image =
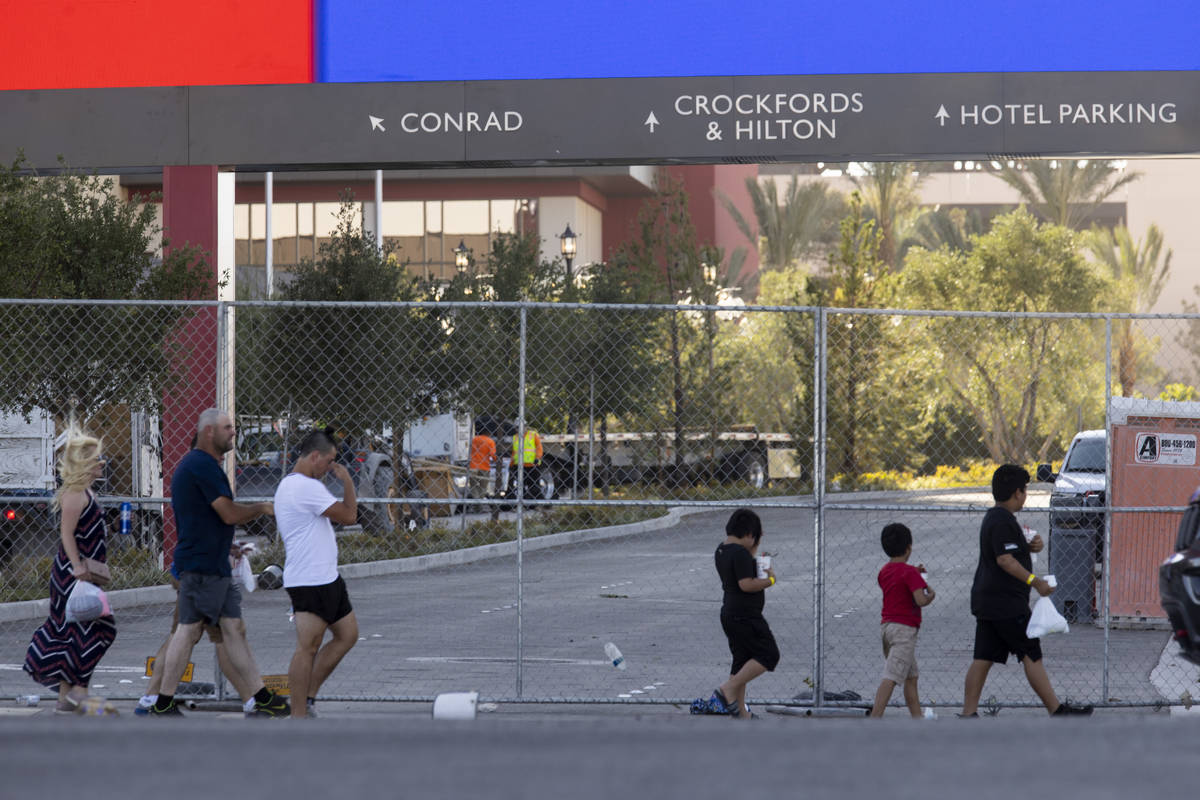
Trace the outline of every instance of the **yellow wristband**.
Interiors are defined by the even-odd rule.
[[[1031,585],[1036,580],[1037,576],[1031,572],[1026,581],[1026,585]]]
[[[769,585],[771,586],[775,585],[776,581],[774,576],[768,576],[769,581]]]

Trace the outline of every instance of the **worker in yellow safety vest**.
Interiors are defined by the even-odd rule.
[[[514,480],[518,462],[524,465],[524,497],[538,497],[539,491],[540,466],[543,454],[541,437],[536,430],[526,428],[523,448],[519,436],[514,434],[512,438],[513,456],[513,470]]]
[[[512,438],[513,456],[513,463],[523,463],[526,467],[540,464],[543,456],[543,451],[541,438],[537,431],[532,429],[525,430],[524,448],[520,447],[519,437],[515,433]]]

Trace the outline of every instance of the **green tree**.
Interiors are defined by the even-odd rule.
[[[723,325],[717,344],[717,360],[732,371],[734,385],[742,388],[734,398],[736,409],[734,415],[737,422],[756,425],[761,431],[778,432],[791,430],[803,385],[812,375],[802,376],[793,350],[794,344],[788,333],[786,312],[747,312],[738,324]],[[804,294],[807,284],[807,269],[795,266],[763,274],[757,303],[769,306],[793,305]]]
[[[691,299],[704,295],[705,266],[723,263],[723,255],[715,248],[700,245],[690,214],[687,195],[679,181],[666,179],[656,187],[656,191],[644,204],[638,215],[635,235],[618,249],[617,259],[629,267],[635,297],[642,302],[665,305],[673,308],[660,317],[659,323],[668,362],[663,393],[670,398],[666,412],[677,470],[682,467],[688,448],[684,433],[691,426],[709,427],[714,411],[693,394],[702,379],[695,375],[700,359],[707,361],[702,327],[685,305]],[[655,430],[661,429],[658,420],[651,420]]]
[[[1151,224],[1142,242],[1136,242],[1126,226],[1109,229],[1093,228],[1085,239],[1088,252],[1113,283],[1106,304],[1111,310],[1132,313],[1144,313],[1150,311],[1158,299],[1169,278],[1172,252],[1169,248],[1163,257],[1163,237],[1157,226]],[[1117,358],[1117,377],[1121,395],[1132,396],[1140,376],[1156,369],[1153,359],[1158,349],[1158,341],[1140,333],[1132,319],[1114,320],[1114,346]]]
[[[899,266],[904,246],[920,216],[919,188],[924,179],[913,162],[875,162],[860,164],[866,175],[859,176],[851,173],[850,180],[862,197],[863,203],[869,214],[875,221],[875,226],[879,233],[879,258],[893,270]]]
[[[728,284],[740,286],[747,297],[755,297],[758,293],[761,272],[786,269],[798,266],[825,243],[829,232],[837,227],[832,223],[840,216],[843,203],[840,196],[818,181],[800,182],[798,176],[793,173],[780,199],[779,188],[774,178],[767,178],[761,182],[755,177],[747,178],[745,184],[751,200],[754,219],[747,219],[728,196],[718,190],[718,197],[738,229],[760,256],[760,271],[753,275],[741,274],[740,264],[744,259],[742,248],[736,249],[730,258],[739,266],[727,279]]]
[[[1004,165],[997,174],[999,178],[1017,191],[1024,202],[1046,221],[1072,229],[1078,229],[1092,217],[1101,204],[1122,188],[1140,177],[1140,173],[1122,171],[1113,160],[1047,160],[1036,159],[1021,162],[1012,166]]]
[[[922,392],[944,407],[962,406],[972,417],[994,462],[1028,463],[1045,459],[1051,443],[1061,440],[1079,405],[1103,397],[1102,348],[1098,346],[1098,327],[1094,322],[1043,318],[972,318],[924,317],[907,326],[911,352],[927,381]],[[1107,282],[1078,252],[1074,234],[1062,226],[1038,223],[1028,211],[1021,209],[995,219],[990,233],[976,238],[971,252],[913,250],[907,259],[900,289],[909,307],[970,311],[1087,312],[1097,308]]]
[[[453,375],[446,367],[446,338],[442,316],[429,307],[396,307],[392,302],[427,300],[429,292],[409,275],[389,245],[378,250],[373,236],[363,230],[358,206],[347,192],[342,199],[335,229],[314,258],[301,261],[293,281],[279,291],[280,300],[307,303],[303,305],[264,304],[240,308],[236,324],[237,346],[236,371],[240,413],[289,417],[295,427],[314,423],[331,424],[355,438],[391,432],[390,464],[377,471],[375,486],[359,488],[365,494],[380,496],[399,493],[398,474],[391,466],[401,463],[400,449],[404,430],[416,417],[438,410],[438,402],[455,388],[446,384]],[[370,524],[387,530],[391,517],[382,505],[366,510]],[[354,307],[310,304],[331,301],[374,303]]]
[[[74,172],[61,163],[56,174],[40,175],[20,157],[11,166],[0,166],[0,293],[1,297],[95,300],[192,300],[215,296],[215,282],[202,254],[193,248],[174,248],[164,239],[164,257],[155,254],[161,230],[156,224],[153,205],[121,200],[112,180]],[[60,423],[73,414],[84,422],[108,405],[121,404],[149,411],[161,410],[163,396],[180,378],[191,348],[180,334],[187,319],[213,314],[213,310],[184,306],[11,306],[0,320],[0,333],[5,343],[5,368],[0,371],[0,410],[29,414],[35,408],[47,409]]]
[[[521,356],[521,330],[519,309],[494,309],[487,301],[515,302],[519,301],[552,302],[563,293],[563,270],[557,262],[542,260],[537,234],[501,234],[494,237],[480,274],[466,273],[455,278],[441,295],[441,300],[482,303],[443,312],[449,337],[447,367],[455,376],[454,403],[473,412],[511,419],[518,417]],[[540,430],[559,430],[564,409],[550,398],[556,382],[555,371],[560,366],[555,351],[557,336],[562,334],[556,310],[532,309],[526,313],[526,423]]]
[[[1166,401],[1181,402],[1188,402],[1200,400],[1200,390],[1193,386],[1180,383],[1170,383],[1165,386],[1163,391],[1159,394],[1157,399]]]
[[[951,207],[930,209],[919,216],[906,242],[907,246],[901,256],[906,256],[908,247],[918,246],[931,251],[944,247],[958,251],[970,250],[973,246],[973,238],[987,232],[987,225],[979,210]]]

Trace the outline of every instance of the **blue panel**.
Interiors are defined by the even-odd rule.
[[[420,81],[717,75],[1177,70],[1200,70],[1200,13],[1195,0],[1153,0],[1149,4],[1124,0],[926,0],[914,11],[898,0],[698,0],[670,3],[647,0],[574,3],[528,0],[521,4],[474,0],[316,0],[317,81],[328,82]]]

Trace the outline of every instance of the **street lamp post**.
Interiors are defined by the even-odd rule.
[[[577,252],[577,236],[571,229],[568,223],[563,233],[559,236],[561,252],[566,262],[566,270],[567,286],[571,285],[573,281],[572,264]]]
[[[470,264],[470,251],[465,245],[465,240],[460,240],[459,245],[453,249],[455,256],[455,264],[458,274],[462,275],[465,274]]]

